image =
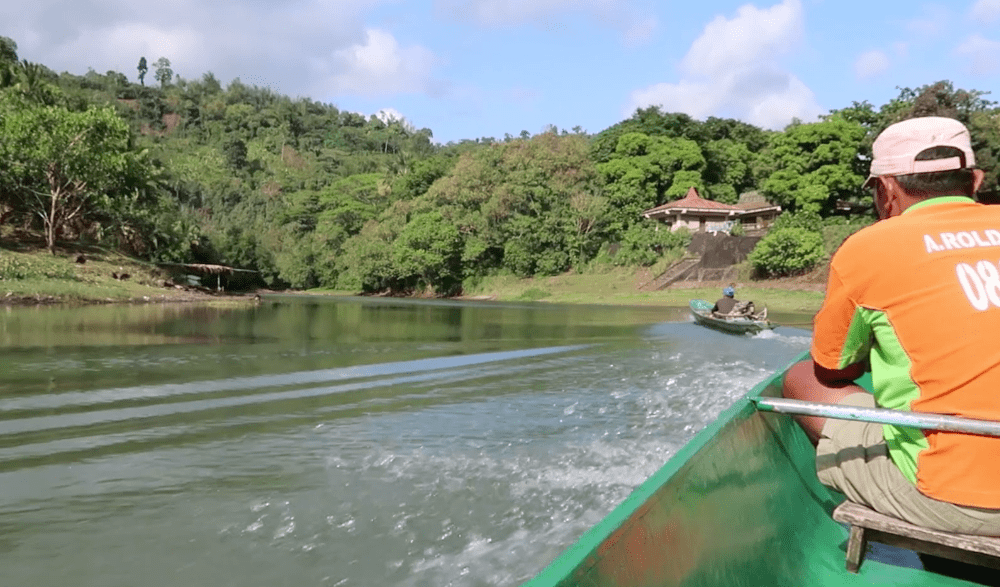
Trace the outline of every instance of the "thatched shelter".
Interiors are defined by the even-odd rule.
[[[162,268],[169,272],[174,281],[190,285],[194,285],[192,278],[198,281],[197,285],[202,285],[206,287],[214,287],[218,291],[230,289],[251,289],[259,284],[260,279],[259,272],[255,270],[241,269],[223,265],[209,264],[159,263],[158,267]]]

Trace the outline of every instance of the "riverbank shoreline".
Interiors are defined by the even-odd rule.
[[[641,291],[640,286],[649,281],[649,275],[643,271],[615,270],[598,274],[567,274],[550,277],[523,279],[502,276],[487,279],[465,295],[457,298],[470,301],[489,300],[501,302],[523,301],[576,304],[654,306],[687,308],[690,299],[702,299],[713,301],[721,297],[723,288],[734,285],[737,299],[754,301],[756,306],[768,308],[772,312],[813,314],[819,310],[825,295],[826,270],[822,268],[812,273],[801,277],[766,280],[740,280],[733,282],[681,282],[659,291]]]
[[[74,297],[39,294],[14,294],[9,291],[0,298],[0,307],[79,306],[118,304],[138,305],[143,304],[206,303],[256,303],[255,293],[251,292],[247,294],[211,294],[196,292],[186,292],[176,295],[143,295],[138,297],[124,298]]]
[[[125,298],[69,297],[42,294],[0,295],[0,307],[99,305],[108,304],[228,303],[247,304],[257,303],[257,297],[276,294],[342,297],[350,297],[359,295],[347,292],[261,291],[236,294],[211,294],[193,291],[176,294],[156,294]],[[716,288],[704,287],[685,284],[677,289],[661,291],[652,296],[625,296],[618,298],[599,296],[588,297],[584,295],[562,296],[553,296],[542,299],[526,299],[520,296],[482,295],[458,296],[444,299],[473,302],[523,302],[528,301],[541,303],[622,306],[687,307],[689,300],[694,298],[713,300],[720,295]],[[739,298],[752,300],[760,306],[766,306],[771,312],[812,314],[818,310],[822,302],[822,295],[808,295],[814,293],[808,290],[791,290],[780,288],[748,287],[740,289]],[[425,299],[412,297],[403,299]]]
[[[353,296],[361,294],[342,290],[269,291],[230,292],[173,283],[156,266],[107,251],[60,251],[54,256],[43,250],[1,248],[0,253],[0,307],[67,305],[176,303],[256,303],[259,295],[286,294],[326,296]],[[560,304],[654,306],[686,308],[690,299],[716,300],[727,283],[693,282],[678,283],[660,291],[641,291],[641,286],[651,278],[646,270],[615,268],[601,273],[571,274],[523,279],[510,276],[490,276],[469,288],[466,294],[447,299],[478,302],[536,302]],[[814,314],[822,304],[825,274],[815,273],[797,278],[736,282],[737,299],[753,300],[758,307],[767,307],[772,312]],[[413,299],[435,297],[430,295],[415,295]]]
[[[0,307],[25,306],[176,303],[228,302],[253,301],[256,292],[249,293],[220,291],[195,285],[175,283],[168,273],[155,265],[137,260],[115,252],[83,246],[57,250],[55,255],[38,246],[22,243],[14,245],[7,242],[0,249]]]
[[[729,286],[731,282],[681,282],[659,291],[640,291],[638,285],[645,277],[639,272],[630,273],[624,269],[604,274],[566,274],[548,277],[523,279],[506,276],[488,278],[464,295],[443,298],[430,294],[406,296],[400,299],[448,299],[457,301],[483,303],[524,302],[563,304],[622,306],[646,306],[687,309],[690,299],[703,299],[713,301],[721,297],[723,288]],[[813,315],[820,309],[825,293],[825,283],[819,283],[817,275],[795,278],[741,282],[735,282],[737,299],[754,301],[756,307],[766,307],[773,313]],[[281,292],[307,295],[356,296],[361,294],[342,291],[317,289],[300,292]]]

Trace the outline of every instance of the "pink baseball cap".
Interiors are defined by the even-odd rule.
[[[964,168],[971,168],[975,166],[975,157],[971,147],[971,141],[969,131],[962,123],[954,119],[942,117],[922,117],[905,120],[888,127],[878,136],[873,145],[873,157],[869,176],[863,185],[866,189],[872,185],[876,177],[954,170]],[[951,147],[962,153],[950,158],[926,160],[916,160],[917,155],[926,150],[935,147]]]

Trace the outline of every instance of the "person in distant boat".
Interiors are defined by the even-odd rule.
[[[752,301],[743,302],[735,299],[735,288],[731,285],[723,289],[723,297],[716,301],[712,309],[713,315],[726,316],[742,316],[740,315],[751,316],[754,312],[754,306]]]
[[[782,389],[785,397],[825,403],[944,414],[1000,421],[1000,345],[995,343],[1000,324],[1000,207],[980,204],[973,199],[984,179],[984,171],[976,169],[969,131],[956,119],[922,116],[886,127],[874,143],[870,175],[863,186],[872,190],[879,221],[847,238],[832,259],[824,304],[815,317],[810,359],[796,364],[787,373]],[[1000,438],[800,415],[797,420],[817,446],[816,467],[820,481],[875,511],[927,528],[969,534],[1000,535],[1000,468],[996,467]],[[867,393],[853,381],[870,369],[875,393]]]

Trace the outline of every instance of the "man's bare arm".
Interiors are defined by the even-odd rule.
[[[836,404],[850,394],[867,391],[853,382],[868,370],[868,361],[856,363],[837,370],[824,368],[810,359],[795,364],[788,370],[783,383],[783,397],[821,403]],[[798,422],[806,432],[814,444],[818,441],[822,429],[826,422],[826,418],[810,416],[795,416]]]

